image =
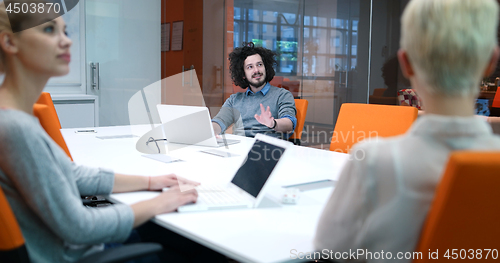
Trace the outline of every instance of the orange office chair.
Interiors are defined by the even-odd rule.
[[[54,105],[50,93],[46,92],[42,92],[37,102],[35,103],[46,105],[49,107],[51,117],[56,120],[57,120],[57,125],[58,129],[61,129],[61,125]]]
[[[344,103],[341,107],[330,144],[330,151],[334,151],[348,153],[354,144],[361,140],[372,138],[377,136],[382,137],[387,137],[399,135],[405,133],[410,127],[418,115],[418,110],[413,107],[381,105],[350,103]]]
[[[29,256],[22,233],[14,214],[10,206],[2,189],[0,187],[0,262],[11,263],[9,262],[26,263],[30,262]],[[92,254],[80,260],[79,263],[112,262],[125,262],[130,260],[136,258],[160,252],[162,248],[161,244],[151,243],[139,243],[135,244],[130,244],[106,250]]]
[[[499,108],[500,108],[500,88],[499,90],[498,88],[496,92],[492,103],[492,107]]]
[[[429,258],[429,252],[438,252],[439,259],[447,259],[445,255],[447,251],[450,259],[463,257],[477,259],[476,249],[481,249],[482,260],[493,261],[493,257],[498,257],[498,250],[500,246],[500,228],[498,221],[500,214],[498,207],[498,200],[500,200],[500,172],[500,152],[484,152],[460,151],[452,153],[442,178],[436,190],[435,197],[422,229],[416,252],[422,252],[422,259],[414,260],[414,262],[433,262],[437,261]],[[490,251],[488,260],[485,256],[489,253],[484,249],[497,249],[496,256]],[[469,250],[473,250],[472,255]]]
[[[0,262],[28,262],[27,250],[24,244],[24,239],[22,235],[21,231],[12,211],[2,189],[0,187],[0,229],[3,229],[0,232]]]
[[[33,108],[34,114],[39,120],[41,125],[47,133],[66,153],[69,157],[73,160],[68,148],[62,135],[60,131],[61,126],[60,125],[59,120],[55,111],[55,107],[53,111],[49,106],[42,104],[35,103]]]
[[[33,106],[33,113],[38,119],[43,128],[47,133],[64,151],[73,162],[73,158],[64,139],[61,132],[61,125],[57,116],[56,108],[55,108],[49,93],[43,92],[37,102],[43,102],[43,104],[36,103]],[[99,195],[95,196],[90,196],[82,197],[82,201],[84,205],[89,206],[107,205],[111,203],[103,196]]]
[[[33,108],[34,114],[39,120],[41,125],[50,137],[65,151],[69,158],[73,161],[73,159],[67,146],[60,130],[61,126],[53,102],[49,93],[43,92],[38,100],[35,104]],[[82,202],[87,206],[91,206],[106,205],[110,203],[106,200],[104,196],[87,196],[82,198]]]
[[[289,137],[289,141],[293,142],[296,146],[301,144],[301,139],[304,126],[307,113],[308,105],[308,101],[304,99],[295,99],[295,104],[297,111],[297,116],[296,114],[297,122],[294,132],[290,138]]]

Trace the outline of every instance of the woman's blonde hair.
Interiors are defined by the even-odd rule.
[[[8,15],[6,10],[5,3],[3,0],[0,4],[0,33],[5,32],[12,32],[12,30]],[[0,48],[0,73],[4,73],[5,71],[5,54],[2,48]]]
[[[25,13],[21,12],[15,13],[13,12],[7,13],[5,1],[0,1],[0,33],[5,32],[15,33],[16,32],[20,32],[24,29],[34,26],[36,22],[35,19],[36,17],[40,18],[41,17],[54,18],[58,16],[54,12],[35,14],[28,12]],[[5,54],[2,48],[0,48],[0,73],[4,73],[6,63],[5,58]],[[39,4],[41,3],[46,4],[48,0],[16,0],[16,3]],[[36,20],[44,21],[45,20],[37,19]]]
[[[402,18],[401,46],[407,53],[410,61],[416,72],[426,81],[428,92],[458,96],[477,94],[480,81],[497,43],[497,32],[499,7],[495,0],[411,0],[404,12]]]

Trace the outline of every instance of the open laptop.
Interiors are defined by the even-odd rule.
[[[213,129],[208,109],[208,107],[171,105],[165,105],[159,104],[157,107],[164,133],[167,142],[174,143],[194,145],[204,146],[217,147],[233,144],[240,142],[239,140],[230,140],[223,138],[216,138]]]
[[[198,199],[196,203],[182,206],[178,208],[179,212],[242,208],[251,208],[258,207],[264,196],[269,182],[275,172],[278,168],[287,148],[292,144],[289,142],[261,134],[257,134],[256,139],[245,160],[232,179],[228,184],[219,186],[209,186],[205,188],[203,185],[196,188],[198,192]]]

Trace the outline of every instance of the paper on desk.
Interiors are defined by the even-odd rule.
[[[172,157],[164,154],[150,154],[146,155],[141,155],[144,157],[152,159],[158,161],[166,163],[169,163],[182,161],[181,159],[175,158]]]

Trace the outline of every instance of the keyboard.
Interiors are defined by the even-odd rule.
[[[243,196],[232,189],[217,185],[202,185],[196,188],[199,195],[197,203],[201,204],[212,205],[225,205],[236,204],[244,202]]]

